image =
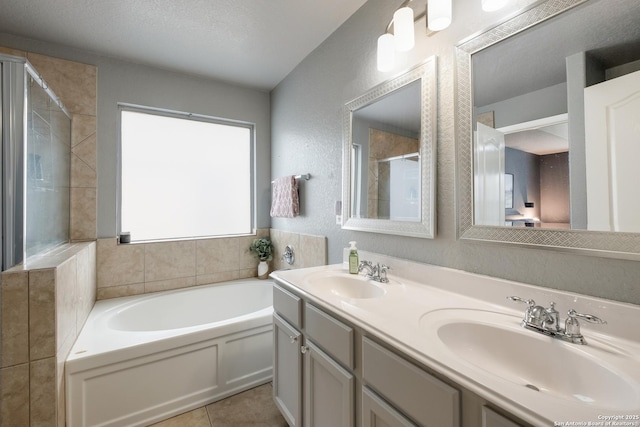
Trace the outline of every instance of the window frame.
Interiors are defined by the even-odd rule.
[[[126,111],[175,118],[239,127],[249,129],[250,135],[250,170],[252,175],[250,179],[250,202],[251,216],[250,232],[245,234],[232,234],[152,239],[132,241],[132,243],[143,243],[177,241],[210,239],[257,235],[257,205],[256,134],[256,125],[252,122],[223,118],[200,114],[119,102],[117,106],[117,157],[116,210],[116,233],[119,237],[122,232],[127,230],[122,230],[122,130],[122,113]]]

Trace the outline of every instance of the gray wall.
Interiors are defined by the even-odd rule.
[[[502,12],[482,13],[478,0],[458,0],[454,2],[454,24],[448,29],[429,38],[418,32],[418,45],[410,52],[400,56],[401,63],[389,75],[376,71],[375,56],[376,39],[384,30],[395,9],[402,1],[370,0],[359,11],[301,63],[272,93],[272,176],[311,172],[312,179],[306,182],[302,198],[304,216],[292,219],[272,219],[272,227],[293,232],[302,232],[327,236],[329,263],[341,262],[342,250],[350,240],[357,240],[359,249],[538,285],[640,304],[640,262],[600,258],[506,245],[461,241],[456,240],[455,193],[454,47],[460,41],[524,7],[533,1],[513,1]],[[341,199],[342,128],[341,113],[344,103],[357,97],[370,88],[432,55],[438,56],[438,105],[437,238],[431,240],[343,230],[335,223],[334,202]]]
[[[118,60],[48,43],[24,39],[0,33],[0,45],[98,66],[97,143],[98,173],[98,211],[97,238],[116,237],[116,192],[118,135],[117,130],[117,103],[122,102],[201,114],[256,123],[257,190],[258,228],[269,228],[270,180],[271,173],[270,166],[270,93],[245,88],[211,80]]]

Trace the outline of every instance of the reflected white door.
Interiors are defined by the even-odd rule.
[[[505,163],[505,139],[503,133],[478,122],[474,148],[474,210],[475,224],[505,226],[505,192],[504,185]]]
[[[585,106],[586,138],[587,212],[588,230],[611,231],[640,232],[640,186],[638,186],[640,163],[640,71],[623,76],[584,89]]]
[[[403,158],[401,159],[395,159],[389,162],[390,170],[390,219],[402,221],[420,221],[420,162],[418,158]]]

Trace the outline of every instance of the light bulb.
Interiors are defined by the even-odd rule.
[[[508,0],[482,0],[482,7],[483,11],[489,12],[498,10],[505,6]]]
[[[404,7],[399,9],[394,13],[393,18],[394,37],[395,43],[395,49],[400,52],[410,51],[414,46],[415,42],[414,29],[414,20],[413,9],[409,7]]]
[[[448,27],[452,21],[452,0],[429,0],[427,7],[428,27],[430,31],[441,31]]]
[[[378,38],[377,49],[377,69],[382,72],[387,72],[392,70],[394,66],[395,57],[394,46],[394,35],[387,33],[385,33]]]

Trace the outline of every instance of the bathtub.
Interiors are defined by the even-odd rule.
[[[272,380],[272,281],[246,279],[179,290],[99,301],[94,306],[65,363],[67,427],[109,426],[136,426],[150,424],[207,404]]]

